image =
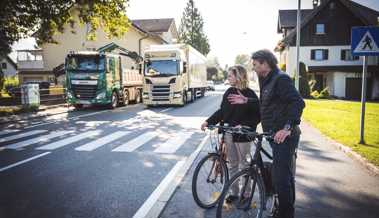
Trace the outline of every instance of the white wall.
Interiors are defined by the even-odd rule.
[[[2,69],[2,70],[4,74],[4,76],[8,77],[15,76],[17,73],[17,69],[9,62],[7,61],[9,60],[4,59],[0,61],[0,67],[2,67],[2,63],[6,63],[7,67],[8,68]]]
[[[353,61],[347,61],[341,60],[341,49],[350,49],[350,45],[345,46],[308,46],[300,47],[300,61],[302,62],[307,66],[344,66],[346,65],[351,66],[356,65],[358,66],[363,64],[361,57],[359,60]],[[286,52],[287,59],[286,64],[286,71],[289,75],[293,75],[296,69],[296,47],[289,47],[288,52]],[[311,50],[315,49],[329,49],[328,60],[319,61],[311,60]],[[374,65],[378,63],[376,58],[370,57],[368,63],[370,65]]]

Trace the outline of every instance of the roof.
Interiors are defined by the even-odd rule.
[[[301,28],[302,28],[306,25],[321,11],[332,1],[339,1],[346,7],[358,18],[366,25],[368,26],[373,25],[377,25],[378,22],[379,12],[364,6],[352,1],[348,0],[325,0],[325,2],[315,9],[311,11],[311,13],[302,20],[301,24]],[[292,30],[290,34],[288,34],[286,38],[283,39],[284,42],[287,43],[296,36],[296,31]]]
[[[3,59],[7,60],[7,62],[11,64],[16,70],[17,68],[17,64],[8,56],[7,56]]]
[[[163,19],[141,19],[131,20],[134,25],[143,30],[147,32],[154,33],[160,33],[167,32],[169,31],[172,24],[173,22],[174,24],[174,19],[172,18],[165,18]]]
[[[278,29],[278,33],[281,33],[283,27],[284,28],[292,28],[296,27],[297,17],[297,10],[279,10]],[[310,14],[313,10],[314,9],[302,9],[301,12],[301,20],[302,20]]]

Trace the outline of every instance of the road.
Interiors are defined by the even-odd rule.
[[[50,117],[10,123],[2,127],[0,139],[0,218],[60,217],[64,218],[75,217],[143,217],[151,206],[152,199],[163,188],[160,184],[164,181],[169,181],[174,171],[180,169],[201,143],[206,135],[199,130],[200,123],[220,104],[221,91],[209,92],[207,96],[183,107],[155,108],[147,109],[142,105],[133,105],[112,110],[90,109],[58,114]]]
[[[191,190],[191,181],[194,168],[201,157],[207,154],[208,144],[207,135],[199,130],[200,123],[219,106],[224,88],[220,85],[215,92],[209,92],[205,97],[183,107],[165,107],[147,109],[142,105],[133,105],[112,110],[92,109],[59,113],[53,116],[9,123],[0,127],[0,218],[39,218],[43,217],[66,218],[122,218],[135,217],[192,218],[215,217],[215,209],[206,210],[199,208],[193,200]],[[307,218],[377,218],[379,213],[379,178],[369,173],[366,169],[339,150],[315,129],[303,122],[302,127],[303,132],[299,148],[296,183],[297,188],[296,217]]]

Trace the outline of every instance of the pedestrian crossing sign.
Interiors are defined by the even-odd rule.
[[[373,26],[367,26],[365,27],[353,27],[351,33],[351,47],[352,55],[357,56],[379,56],[379,27]]]

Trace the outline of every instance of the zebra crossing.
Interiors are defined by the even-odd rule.
[[[80,152],[90,152],[110,144],[114,145],[110,151],[113,152],[129,153],[149,149],[158,154],[174,154],[190,139],[194,132],[184,130],[169,134],[163,133],[154,129],[139,129],[131,129],[114,131],[106,135],[101,129],[93,129],[82,132],[73,130],[58,130],[50,131],[46,130],[16,131],[2,131],[0,138],[0,152],[7,150],[22,150],[27,148],[44,151],[52,151],[67,146],[73,145],[75,146],[74,150]],[[140,148],[148,144],[151,148]]]

